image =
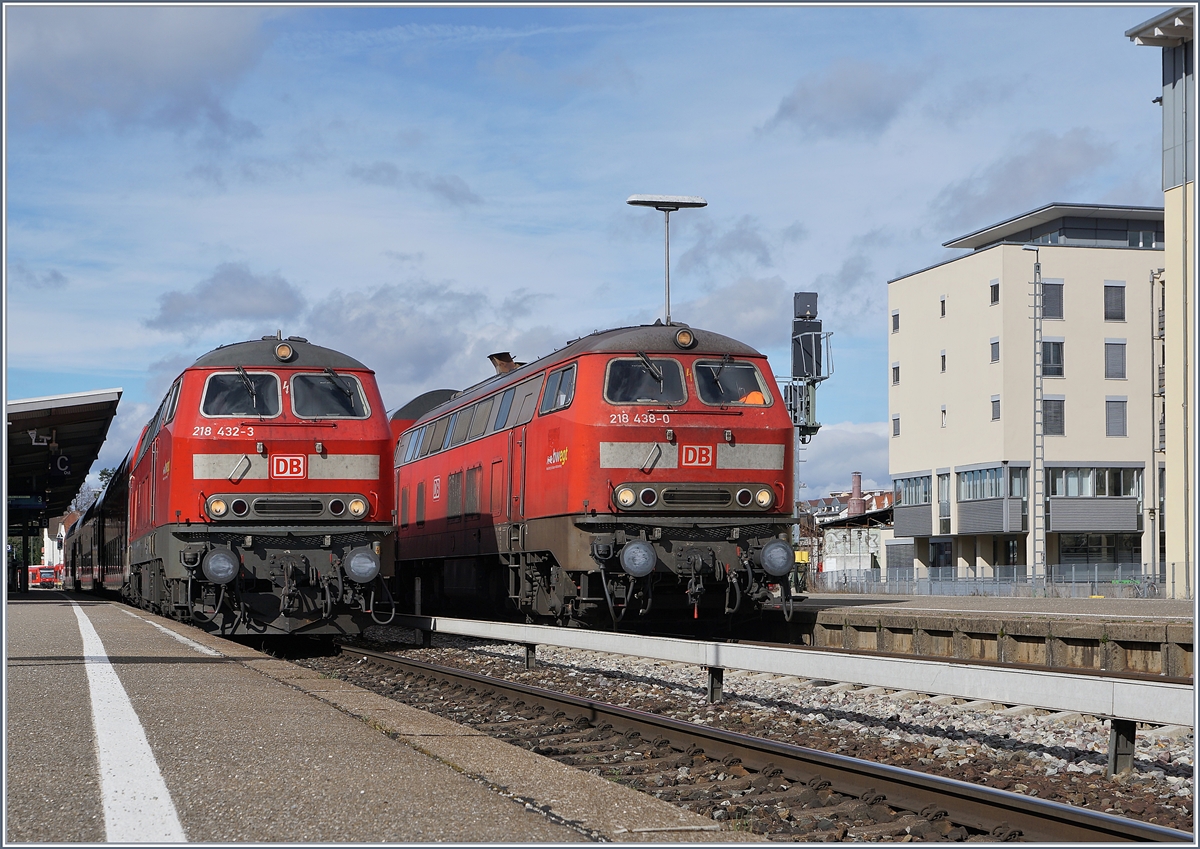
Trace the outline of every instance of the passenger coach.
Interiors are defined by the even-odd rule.
[[[394,457],[399,579],[413,606],[499,616],[505,605],[533,620],[585,623],[649,614],[690,618],[750,609],[770,599],[772,583],[786,599],[794,559],[789,537],[792,507],[792,426],[765,357],[751,347],[713,332],[658,323],[595,333],[531,364],[516,364],[506,355],[493,356],[497,375],[464,391],[429,393],[393,415],[393,431],[402,431]]]

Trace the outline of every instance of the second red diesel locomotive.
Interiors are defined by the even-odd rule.
[[[690,618],[752,609],[773,597],[769,585],[779,585],[785,606],[790,603],[787,577],[794,568],[791,534],[793,427],[764,354],[718,333],[660,323],[594,333],[530,364],[516,364],[506,354],[492,357],[498,374],[466,390],[427,393],[392,415],[393,432],[400,433],[394,457],[397,531],[397,580],[408,599],[404,609],[501,616],[505,604],[531,621],[590,624],[650,614]]]

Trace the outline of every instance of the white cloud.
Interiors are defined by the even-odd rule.
[[[824,425],[800,454],[799,479],[807,485],[800,496],[805,499],[827,496],[830,492],[850,489],[852,472],[861,472],[864,490],[890,488],[891,481],[888,471],[888,428],[886,422],[853,423],[844,422]]]

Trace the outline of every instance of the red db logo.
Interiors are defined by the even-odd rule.
[[[271,459],[271,478],[306,478],[306,457],[302,455],[273,455]]]
[[[685,445],[681,446],[682,452],[682,466],[712,466],[713,446],[697,446]]]

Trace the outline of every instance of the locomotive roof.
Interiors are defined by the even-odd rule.
[[[410,401],[402,407],[391,414],[390,419],[395,420],[414,420],[419,418],[431,409],[451,399],[456,395],[460,394],[458,390],[448,389],[437,389],[426,392]]]
[[[710,355],[763,356],[759,351],[744,343],[715,332],[697,329],[681,323],[665,325],[657,321],[653,324],[598,331],[570,342],[565,346],[547,355],[504,374],[495,375],[455,394],[447,401],[427,410],[418,421],[422,423],[432,419],[446,410],[469,402],[517,382],[559,362],[571,359],[581,354],[598,352],[623,353]],[[691,349],[681,349],[675,343],[675,334],[684,327],[692,331],[697,341]]]
[[[261,339],[220,346],[197,359],[191,367],[279,367],[363,369],[368,370],[363,363],[343,353],[310,343],[302,337],[292,336],[285,339],[275,336],[268,336]],[[275,346],[284,341],[290,344],[294,352],[293,358],[282,364],[274,355]]]

